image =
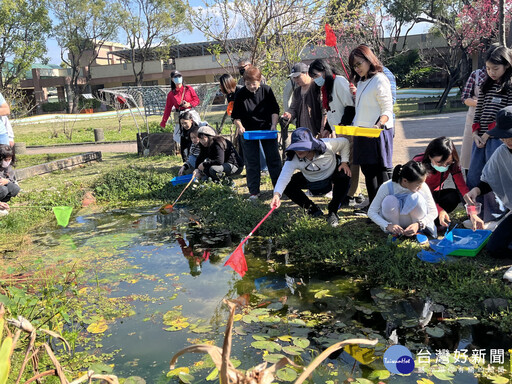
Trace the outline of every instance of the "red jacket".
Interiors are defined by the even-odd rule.
[[[443,184],[450,174],[451,174],[455,183],[456,187],[463,197],[469,190],[463,177],[461,170],[460,165],[453,163],[449,168],[447,172],[439,172],[435,170],[430,170],[425,181],[432,193],[441,189]],[[421,154],[414,157],[413,160],[418,162],[422,162],[424,157],[423,154]],[[442,208],[436,203],[436,205],[438,212],[442,212]]]
[[[192,108],[198,106],[200,101],[195,91],[192,87],[184,85],[179,89],[172,90],[168,93],[164,112],[160,126],[164,128],[166,124],[172,110],[174,107],[178,111],[189,109],[179,106],[183,100],[190,103]]]

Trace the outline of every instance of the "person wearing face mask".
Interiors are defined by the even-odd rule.
[[[163,116],[160,125],[164,129],[173,109],[179,114],[181,112],[191,110],[196,115],[196,120],[199,120],[199,115],[192,109],[199,105],[200,101],[194,89],[184,83],[182,74],[179,71],[175,70],[171,72],[171,91],[168,93]]]
[[[469,191],[461,171],[459,156],[452,140],[443,136],[432,140],[428,145],[424,153],[416,156],[412,160],[423,163],[428,172],[427,177],[425,182],[430,189],[437,207],[438,215],[438,219],[436,219],[436,225],[447,228],[451,221],[449,215],[461,202],[464,202],[462,197]],[[443,184],[451,174],[454,181],[456,188],[444,188]]]
[[[13,197],[14,197],[19,193],[20,189],[16,181],[14,168],[13,167],[15,164],[15,158],[14,151],[12,147],[6,144],[0,144],[0,162],[1,160],[0,169],[0,202],[7,202]]]
[[[393,169],[392,179],[385,182],[380,186],[368,210],[368,217],[375,223],[381,227],[383,231],[396,236],[405,236],[410,237],[421,231],[434,237],[438,236],[434,221],[437,216],[436,205],[429,188],[426,184],[427,170],[423,164],[412,160],[404,165],[398,165]]]

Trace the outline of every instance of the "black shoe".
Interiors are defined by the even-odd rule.
[[[360,193],[358,196],[354,196],[354,200],[356,204],[361,204],[365,201],[365,197]]]
[[[368,208],[369,207],[363,207],[365,208],[357,209],[356,209],[353,211],[354,215],[359,216],[367,216]]]
[[[339,226],[339,219],[338,215],[334,212],[330,212],[327,217],[327,222],[331,227],[335,227],[334,228]]]
[[[309,215],[315,218],[323,216],[323,213],[317,205],[313,204],[313,205],[309,207],[307,211],[308,215]]]

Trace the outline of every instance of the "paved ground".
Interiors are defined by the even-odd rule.
[[[394,164],[402,164],[406,162],[415,155],[423,152],[429,141],[433,138],[445,135],[453,139],[459,150],[461,145],[466,113],[464,111],[455,113],[413,117],[400,119],[397,123],[394,145],[394,155],[393,160]],[[27,154],[62,153],[70,153],[96,151],[121,153],[119,152],[124,152],[137,153],[137,147],[135,142],[126,142],[122,143],[85,144],[77,145],[27,148]]]

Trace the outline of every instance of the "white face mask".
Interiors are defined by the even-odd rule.
[[[3,168],[7,168],[11,163],[11,160],[5,161],[7,160],[2,160],[2,166]]]

